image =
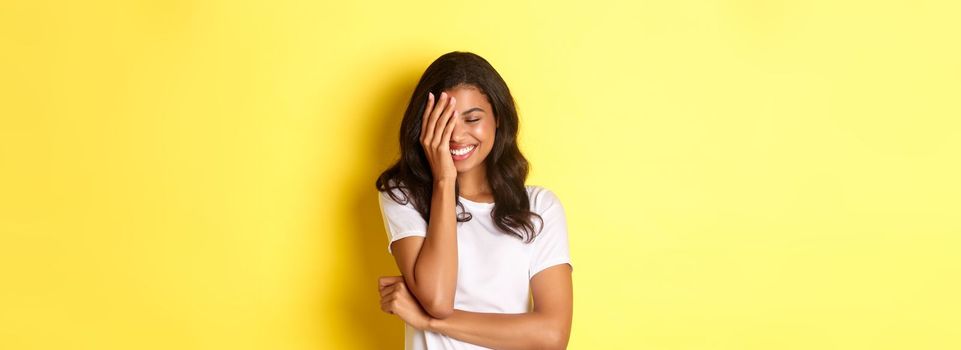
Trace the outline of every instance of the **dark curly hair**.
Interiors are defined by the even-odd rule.
[[[412,202],[414,207],[425,220],[429,222],[433,183],[433,177],[428,160],[420,142],[423,115],[428,92],[435,94],[462,85],[474,86],[486,97],[491,105],[498,125],[492,150],[485,160],[487,179],[491,187],[495,203],[491,215],[494,223],[501,230],[530,243],[536,234],[533,218],[543,221],[540,216],[530,210],[530,200],[524,185],[529,171],[529,164],[518,148],[517,139],[519,120],[514,101],[505,81],[487,60],[473,53],[465,52],[450,52],[439,57],[426,69],[411,96],[400,127],[400,159],[380,175],[375,183],[378,191],[387,192],[391,199],[404,205]],[[460,210],[456,217],[458,222],[471,221],[472,215],[465,211],[462,203],[456,198],[456,205]],[[400,198],[393,189],[401,189],[407,198]],[[459,186],[455,186],[455,194],[459,194]]]

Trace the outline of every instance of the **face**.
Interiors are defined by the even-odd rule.
[[[456,99],[455,113],[453,117],[456,119],[450,142],[450,148],[455,166],[459,174],[475,171],[486,171],[484,161],[493,147],[497,125],[491,106],[486,96],[475,87],[467,85],[462,85],[446,91]]]

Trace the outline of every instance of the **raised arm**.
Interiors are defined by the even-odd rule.
[[[408,288],[424,309],[434,318],[442,319],[452,315],[458,265],[456,231],[456,220],[454,210],[454,184],[441,181],[435,184],[431,203],[432,207],[426,237],[415,236],[401,239],[392,243],[391,248],[398,267]]]
[[[409,237],[393,242],[391,248],[399,269],[409,289],[421,305],[432,317],[442,319],[452,315],[456,286],[458,265],[455,202],[455,189],[457,173],[449,148],[450,137],[454,127],[455,99],[443,92],[435,107],[433,95],[429,94],[424,114],[422,118],[421,143],[430,164],[434,181],[432,194],[430,215],[427,227],[426,237]]]

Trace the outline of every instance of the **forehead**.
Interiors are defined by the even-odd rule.
[[[471,85],[460,85],[445,91],[450,95],[456,99],[457,109],[460,110],[465,110],[474,107],[479,107],[487,111],[491,110],[490,104],[487,98],[478,88]]]

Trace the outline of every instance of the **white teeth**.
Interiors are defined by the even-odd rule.
[[[471,145],[461,149],[451,150],[450,149],[451,154],[459,156],[462,155],[466,154],[473,150],[475,146]]]

